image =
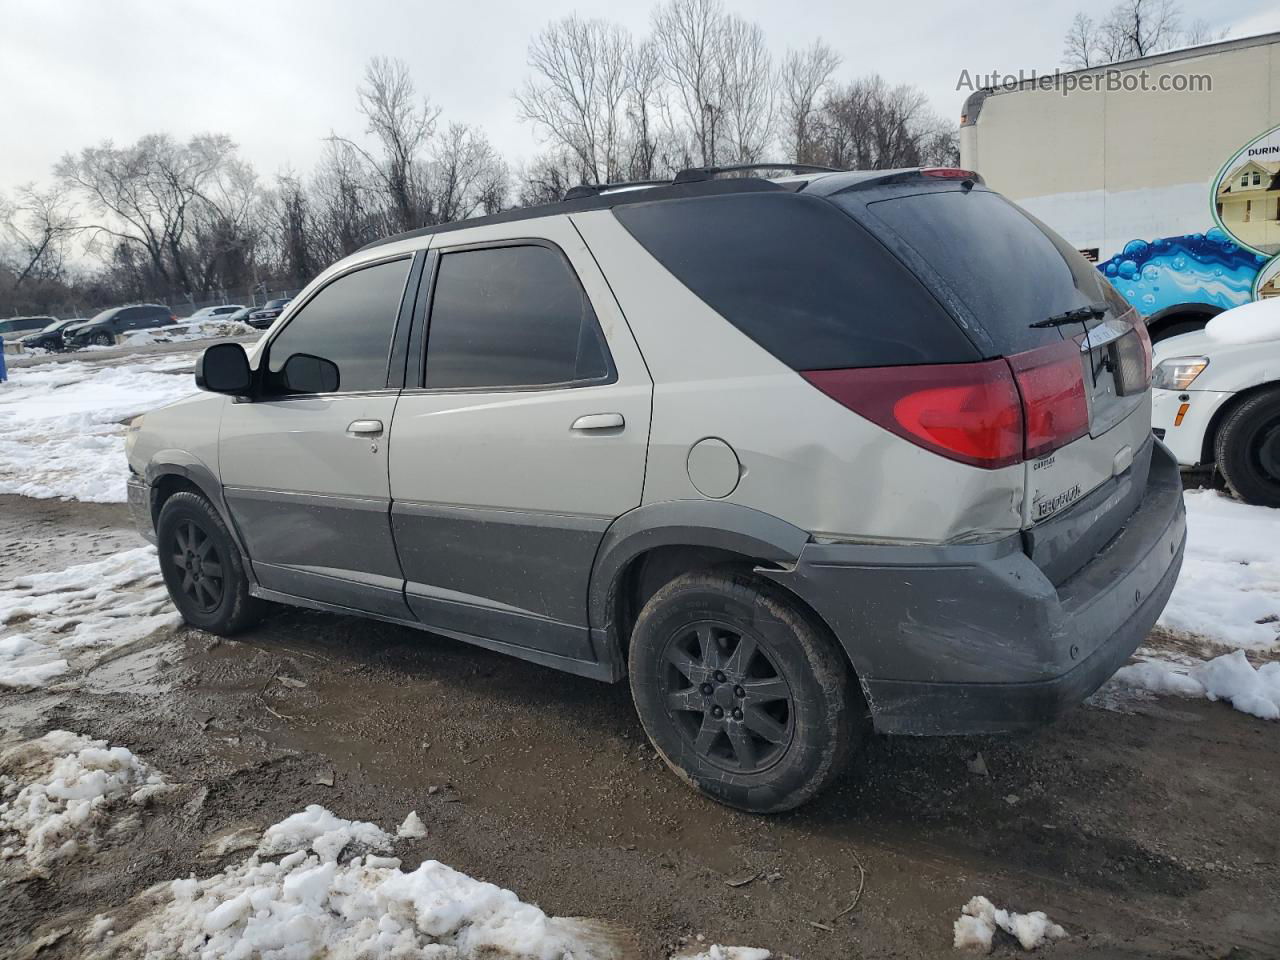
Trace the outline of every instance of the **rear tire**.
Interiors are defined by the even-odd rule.
[[[687,783],[718,802],[752,812],[774,813],[800,806],[828,785],[844,770],[861,736],[863,723],[844,658],[827,633],[778,586],[741,572],[694,572],[678,577],[658,590],[640,612],[632,637],[629,659],[631,689],[643,727],[662,758]]]
[[[156,531],[161,570],[171,598],[187,624],[225,637],[241,631],[261,619],[267,607],[265,602],[249,595],[249,583],[240,553],[220,515],[202,495],[188,491],[180,491],[169,497],[161,509]]]
[[[1230,413],[1217,434],[1214,447],[1216,464],[1231,492],[1246,503],[1271,507],[1280,507],[1280,391],[1272,390],[1248,398]]]

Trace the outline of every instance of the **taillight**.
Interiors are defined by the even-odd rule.
[[[869,368],[802,372],[808,381],[838,402],[901,437],[954,460],[985,468],[997,468],[1021,461],[1023,446],[1022,410],[1010,367],[1002,359],[979,363]]]
[[[1089,418],[1084,379],[1084,372],[1079,345],[1071,338],[1009,357],[1008,362],[1021,392],[1025,426],[1025,455],[1028,459],[1042,456],[1084,435],[1088,430]]]
[[[1086,434],[1089,424],[1083,365],[1077,343],[1066,340],[1006,358],[974,363],[805,371],[801,375],[831,398],[896,435],[956,461],[992,470],[1044,455]]]

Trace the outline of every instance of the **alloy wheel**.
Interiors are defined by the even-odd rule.
[[[217,609],[222,601],[225,583],[222,558],[213,539],[194,520],[184,520],[175,528],[171,550],[171,560],[182,577],[180,589],[195,609],[202,613],[210,613]]]
[[[688,624],[674,633],[666,645],[662,672],[663,694],[667,715],[700,756],[721,769],[738,774],[759,773],[773,764],[786,752],[792,738],[794,709],[791,688],[757,637],[737,625],[712,620]]]

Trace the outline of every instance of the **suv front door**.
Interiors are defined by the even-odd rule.
[[[520,648],[535,659],[586,662],[594,660],[587,619],[587,588],[593,561],[603,533],[615,518],[641,503],[653,386],[635,342],[603,276],[574,228],[565,218],[536,224],[535,239],[521,232],[528,224],[462,230],[434,240],[425,351],[410,346],[410,371],[391,431],[392,519],[411,609],[430,628],[501,649]]]
[[[384,616],[411,618],[403,599],[402,580],[390,529],[386,438],[398,392],[398,383],[389,387],[388,368],[394,333],[404,300],[412,301],[416,290],[406,292],[413,258],[403,256],[345,272],[313,294],[266,345],[259,358],[259,394],[250,402],[227,402],[220,428],[220,470],[226,501],[241,533],[259,583],[270,590]]]

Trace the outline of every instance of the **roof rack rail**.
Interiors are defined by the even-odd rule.
[[[662,179],[658,180],[641,180],[599,184],[589,184],[585,183],[572,187],[567,191],[562,199],[565,201],[600,195],[606,191],[619,189],[652,186],[665,186],[670,184],[671,180]]]
[[[703,181],[713,179],[719,174],[751,171],[765,169],[787,169],[800,173],[841,172],[834,168],[822,165],[781,162],[777,163],[759,163],[689,168],[679,171],[672,182],[676,184]]]

